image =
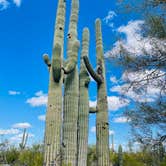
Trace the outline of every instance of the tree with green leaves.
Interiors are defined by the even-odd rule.
[[[116,44],[118,45],[118,51],[113,50],[113,51],[109,53],[108,58],[112,60],[116,60],[118,64],[122,66],[125,71],[123,77],[124,84],[125,85],[121,86],[120,92],[123,97],[127,97],[129,94],[135,103],[135,107],[132,109],[126,110],[125,115],[130,121],[132,128],[133,135],[135,136],[135,140],[143,144],[153,144],[157,141],[161,141],[163,142],[166,138],[166,50],[165,46],[166,40],[166,16],[165,18],[166,0],[142,0],[136,3],[131,0],[127,1],[122,0],[119,6],[123,7],[126,11],[135,13],[139,14],[144,20],[144,21],[139,20],[133,24],[135,27],[137,32],[139,31],[140,35],[134,36],[136,38],[134,48],[129,47],[123,40],[119,40]],[[154,137],[154,127],[156,128],[156,133]],[[134,97],[138,99],[134,101]],[[139,99],[138,96],[142,96]]]

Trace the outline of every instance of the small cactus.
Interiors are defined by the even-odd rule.
[[[25,149],[27,143],[28,137],[28,133],[26,133],[26,129],[24,129],[21,143],[19,145],[20,149],[23,150]]]
[[[123,153],[121,144],[118,148],[118,166],[123,166]]]

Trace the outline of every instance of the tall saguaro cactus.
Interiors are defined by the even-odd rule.
[[[108,107],[107,98],[106,87],[105,68],[104,58],[103,47],[102,37],[101,26],[101,22],[98,18],[96,21],[96,42],[97,62],[97,73],[94,71],[90,64],[87,56],[84,56],[84,61],[87,68],[89,72],[94,79],[97,83],[97,88],[98,92],[97,97],[97,102],[96,129],[97,143],[96,147],[97,151],[97,165],[100,166],[110,166],[109,149],[109,132],[108,113]]]
[[[64,101],[63,106],[64,110],[63,115],[63,136],[62,149],[63,161],[63,165],[71,166],[75,166],[77,161],[77,131],[78,111],[78,104],[79,94],[78,77],[77,60],[79,45],[79,43],[77,39],[77,26],[78,18],[79,4],[79,0],[72,0],[72,6],[70,20],[68,35],[68,41],[67,54],[68,58],[67,61],[63,67],[64,73],[67,74],[65,79],[64,88]]]
[[[86,166],[87,162],[87,157],[88,139],[88,128],[89,110],[89,100],[88,91],[88,87],[90,80],[89,75],[86,69],[85,65],[83,61],[83,56],[88,56],[89,52],[89,31],[86,27],[83,31],[82,47],[81,60],[81,64],[79,78],[79,104],[78,123],[78,166]]]
[[[47,55],[44,56],[44,60],[45,62],[48,66],[50,70],[49,88],[48,97],[48,101],[46,117],[45,137],[44,144],[44,166],[56,165],[60,165],[61,140],[62,117],[62,83],[63,79],[61,70],[63,51],[64,37],[65,15],[66,5],[64,0],[59,0],[57,12],[57,16],[56,20],[54,36],[53,50],[52,57],[52,61],[51,63]]]

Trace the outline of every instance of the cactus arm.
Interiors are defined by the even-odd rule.
[[[95,81],[100,84],[102,83],[102,79],[101,78],[93,69],[91,65],[87,56],[83,56],[83,59],[87,69],[90,74]]]
[[[22,140],[22,146],[24,144],[26,133],[26,129],[24,129]]]
[[[61,69],[62,63],[61,65],[61,60],[60,55],[61,57],[62,50],[61,46],[57,43],[56,43],[53,50],[53,54],[56,56],[53,56],[52,63],[52,67],[53,73],[52,71],[54,81],[57,82],[59,82],[61,75]]]
[[[25,149],[24,148],[24,144],[25,136],[26,129],[24,129],[24,130],[21,142],[19,145],[21,150]]]
[[[69,74],[74,70],[77,63],[77,56],[80,45],[79,41],[75,41],[72,48],[72,56],[68,58],[67,62],[65,64],[63,68],[62,66],[62,70],[63,70],[65,74]]]
[[[28,134],[27,132],[24,143],[24,148],[26,146],[28,138]]]
[[[97,113],[97,111],[96,107],[90,107],[89,109],[89,113],[93,113],[91,114],[96,113]]]
[[[51,67],[51,62],[48,55],[46,54],[44,54],[43,57],[43,59],[45,63],[48,67]]]
[[[85,87],[89,87],[88,86],[90,82],[90,78],[88,76],[85,80]]]

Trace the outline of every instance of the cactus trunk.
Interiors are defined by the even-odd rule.
[[[79,42],[77,40],[77,29],[78,15],[79,1],[77,0],[72,0],[72,7],[71,12],[69,29],[68,36],[68,47],[67,54],[68,58],[63,68],[65,74],[67,74],[65,79],[64,88],[64,102],[63,106],[64,110],[63,119],[63,140],[62,145],[63,161],[63,165],[71,166],[75,166],[77,161],[77,132],[78,112],[78,107],[79,91],[78,78],[77,59],[79,46]]]
[[[44,166],[56,165],[56,166],[60,165],[61,136],[62,120],[62,81],[63,79],[61,69],[63,50],[64,34],[65,14],[65,4],[64,0],[59,0],[57,12],[56,24],[55,28],[53,50],[52,61],[51,65],[50,62],[47,56],[44,57],[45,62],[47,63],[50,69],[49,89],[48,96],[48,100],[46,118],[45,136],[44,145]]]
[[[98,18],[96,21],[96,47],[97,57],[98,73],[101,77],[102,79],[102,83],[97,86],[98,91],[97,102],[97,106],[96,125],[97,143],[96,150],[97,148],[97,165],[100,166],[110,166],[109,139],[109,132],[108,113],[108,107],[107,96],[106,87],[105,68],[104,57],[103,46],[102,37],[101,26],[101,22]]]
[[[88,56],[89,46],[89,31],[86,27],[83,32],[82,50],[81,61],[81,65],[79,77],[79,104],[78,123],[78,166],[86,166],[87,162],[87,158],[88,140],[88,126],[89,120],[88,122],[89,116],[89,100],[88,91],[88,87],[90,80],[89,76],[83,61],[83,57],[84,55]]]
[[[97,97],[97,101],[96,120],[96,133],[97,143],[96,147],[97,153],[97,165],[100,166],[110,166],[109,149],[109,132],[108,113],[108,107],[107,98],[106,87],[105,68],[104,58],[103,47],[102,36],[101,27],[101,23],[99,19],[97,19],[96,22],[96,42],[97,62],[97,73],[95,73],[89,62],[87,56],[84,56],[84,61],[88,71],[97,83],[97,88],[98,92]]]

